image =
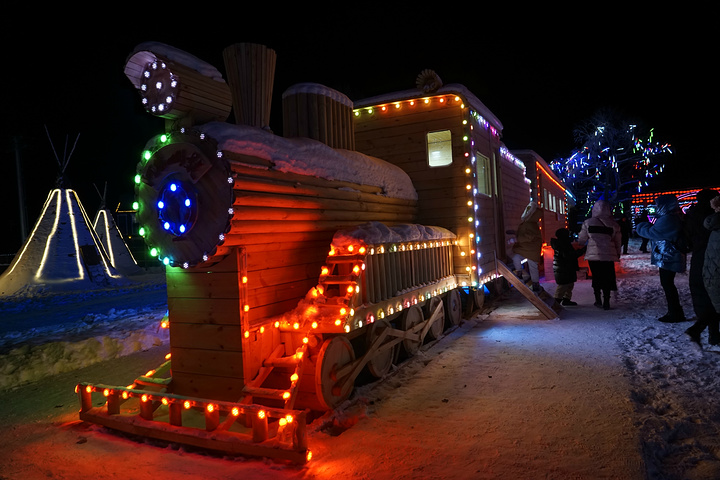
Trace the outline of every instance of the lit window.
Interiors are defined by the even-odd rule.
[[[452,151],[451,132],[447,130],[440,131],[428,132],[427,138],[428,165],[431,167],[437,167],[450,165],[452,162]]]
[[[491,182],[490,162],[489,158],[477,153],[476,154],[476,165],[478,189],[478,192],[485,195],[492,195]]]

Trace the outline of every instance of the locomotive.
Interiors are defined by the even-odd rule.
[[[149,139],[135,176],[138,223],[149,249],[166,267],[170,352],[165,363],[124,387],[84,382],[77,386],[83,420],[130,433],[222,451],[305,462],[310,458],[306,428],[309,413],[332,410],[348,399],[360,374],[382,378],[399,359],[413,356],[425,341],[439,338],[446,329],[459,324],[467,313],[482,307],[486,292],[500,288],[511,241],[504,232],[515,225],[532,194],[524,165],[501,142],[502,123],[463,85],[444,85],[433,71],[420,72],[414,89],[355,102],[335,90],[313,83],[296,84],[283,93],[283,137],[268,130],[276,52],[259,44],[235,44],[223,50],[228,82],[216,69],[192,55],[161,43],[138,44],[126,62],[125,73],[138,91],[147,112],[165,119],[168,132]],[[232,109],[236,122],[226,122]]]

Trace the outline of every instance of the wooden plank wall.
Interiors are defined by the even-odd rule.
[[[398,199],[379,195],[381,187],[326,180],[311,176],[285,173],[269,169],[258,168],[258,158],[226,154],[236,175],[234,213],[231,229],[226,236],[226,245],[242,245],[247,253],[249,321],[250,328],[260,324],[267,318],[280,315],[294,308],[297,304],[318,281],[320,270],[326,259],[334,233],[338,230],[371,221],[379,221],[389,225],[415,222],[417,207],[415,200]]]
[[[469,209],[467,204],[469,196],[466,186],[469,178],[465,170],[468,164],[465,154],[463,111],[458,107],[451,104],[436,108],[426,108],[418,104],[417,108],[390,109],[390,113],[362,114],[355,117],[355,138],[357,150],[397,165],[409,174],[418,193],[418,223],[444,227],[456,233],[459,245],[467,248],[471,229],[468,219]],[[493,210],[495,206],[491,196],[477,196],[480,223],[478,233],[480,237],[479,251],[483,254],[479,265],[484,269],[494,269],[494,255],[496,239]],[[427,160],[426,135],[430,131],[451,129],[454,164],[446,167],[429,167]],[[499,143],[489,137],[488,132],[476,130],[473,135],[481,141],[475,141],[475,150],[490,158],[496,157],[492,150],[499,148]],[[465,274],[466,259],[455,257],[456,273]]]
[[[513,164],[508,159],[500,158],[502,175],[503,193],[503,200],[502,204],[505,229],[516,230],[520,223],[522,214],[531,199],[531,190],[522,169]],[[505,257],[500,259],[504,261],[512,257],[512,243],[509,241],[515,237],[512,235],[504,235]]]

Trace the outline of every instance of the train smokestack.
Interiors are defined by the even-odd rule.
[[[223,54],[228,83],[233,93],[233,104],[235,124],[269,128],[273,86],[277,52],[263,45],[248,43],[238,43],[224,49]]]
[[[302,83],[291,87],[283,93],[283,135],[288,138],[297,137],[307,137],[321,142],[332,148],[351,150],[355,149],[353,114],[353,103],[348,97],[337,91],[316,83]]]

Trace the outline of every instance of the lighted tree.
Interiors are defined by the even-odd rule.
[[[635,123],[627,121],[614,111],[604,110],[597,113],[573,132],[578,146],[568,158],[554,159],[549,166],[560,176],[576,198],[580,211],[586,211],[597,199],[605,199],[616,205],[623,204],[631,199],[633,194],[652,184],[652,179],[663,171],[665,158],[672,153],[669,144],[655,141],[653,129],[644,129]]]

